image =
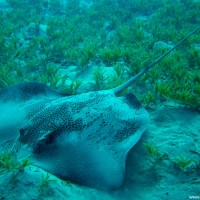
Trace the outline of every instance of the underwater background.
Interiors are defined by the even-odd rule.
[[[44,83],[54,89],[70,95],[113,88],[125,82],[170,49],[193,30],[200,25],[200,0],[120,0],[4,0],[0,0],[0,91],[16,83],[29,82],[35,82]],[[31,161],[25,160],[16,160],[9,155],[1,152],[0,157],[0,199],[81,199],[85,200],[102,199],[142,200],[151,199],[155,200],[186,199],[200,199],[200,108],[200,32],[197,32],[141,78],[132,86],[123,93],[134,92],[149,113],[150,119],[148,130],[144,134],[138,144],[131,150],[127,159],[126,170],[126,175],[123,185],[118,189],[110,191],[103,191],[74,184],[69,181],[59,179],[43,170],[32,165]],[[15,166],[23,168],[23,172],[16,173]]]

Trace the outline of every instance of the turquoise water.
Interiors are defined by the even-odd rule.
[[[200,199],[199,175],[200,165],[199,127],[200,117],[199,113],[200,101],[200,34],[199,29],[172,52],[130,84],[126,85],[129,80],[154,62],[200,26],[200,1],[196,0],[172,1],[164,0],[160,1],[132,0],[125,1],[109,0],[70,0],[62,1],[54,0],[20,1],[12,0],[0,2],[0,111],[0,143],[1,147],[0,162],[0,199],[135,199]],[[123,91],[120,86],[125,86]]]

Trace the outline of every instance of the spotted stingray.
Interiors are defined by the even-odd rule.
[[[1,123],[0,128],[0,143],[2,148],[11,144],[12,148],[17,149],[19,155],[30,154],[34,164],[57,176],[79,184],[101,189],[113,189],[121,186],[124,178],[126,158],[129,151],[139,140],[146,129],[148,124],[148,113],[138,100],[134,94],[129,93],[123,96],[118,96],[122,91],[134,83],[140,77],[150,69],[164,57],[199,29],[199,27],[166,53],[131,79],[118,87],[108,90],[86,93],[70,96],[60,93],[51,89],[46,85],[38,83],[27,83],[17,84],[0,91],[0,119]]]

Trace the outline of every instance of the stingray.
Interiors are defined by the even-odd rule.
[[[114,189],[121,186],[124,179],[126,158],[130,150],[140,139],[143,133],[147,129],[148,123],[148,113],[133,93],[129,93],[123,96],[118,96],[122,91],[130,86],[139,78],[189,37],[197,31],[199,27],[191,33],[166,53],[135,76],[123,84],[113,89],[91,92],[69,96],[56,91],[41,83],[26,83],[16,84],[0,91],[0,107],[1,111],[0,118],[1,123],[0,127],[1,149],[10,146],[17,151],[18,156],[27,154],[31,154],[31,158],[37,166],[59,177],[78,184],[100,189]]]

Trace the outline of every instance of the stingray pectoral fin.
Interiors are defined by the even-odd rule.
[[[72,149],[73,153],[71,156],[70,161],[71,166],[69,172],[70,170],[70,174],[69,174],[64,178],[68,178],[72,181],[76,183],[86,185],[90,187],[94,187],[100,189],[115,189],[121,186],[123,182],[125,173],[125,159],[120,158],[116,158],[116,154],[115,156],[112,151],[105,150],[104,148],[95,148],[94,146],[86,145],[82,147],[85,149],[80,149],[80,147],[76,149]],[[69,149],[68,152],[70,152]]]
[[[34,163],[38,166],[60,177],[82,185],[86,185],[92,187],[103,189],[111,189],[115,188],[120,187],[123,181],[125,172],[125,157],[116,157],[113,151],[109,151],[103,147],[105,146],[97,145],[86,140],[82,138],[79,138],[77,132],[72,132],[70,133],[64,133],[58,136],[54,142],[48,144],[42,141],[39,145],[42,151],[38,151],[34,153]],[[44,147],[41,146],[44,145]]]
[[[58,97],[66,96],[66,94],[61,93],[54,90],[44,84],[35,82],[26,82],[28,83],[23,83],[15,84],[7,88],[0,91],[0,102],[25,102],[32,99],[45,99],[55,97],[60,98]]]
[[[21,126],[26,123],[25,117],[25,113],[17,105],[10,103],[3,103],[5,104],[0,103],[0,108],[1,112],[0,117],[0,145],[10,140],[13,140],[18,138],[20,134],[19,131]]]

